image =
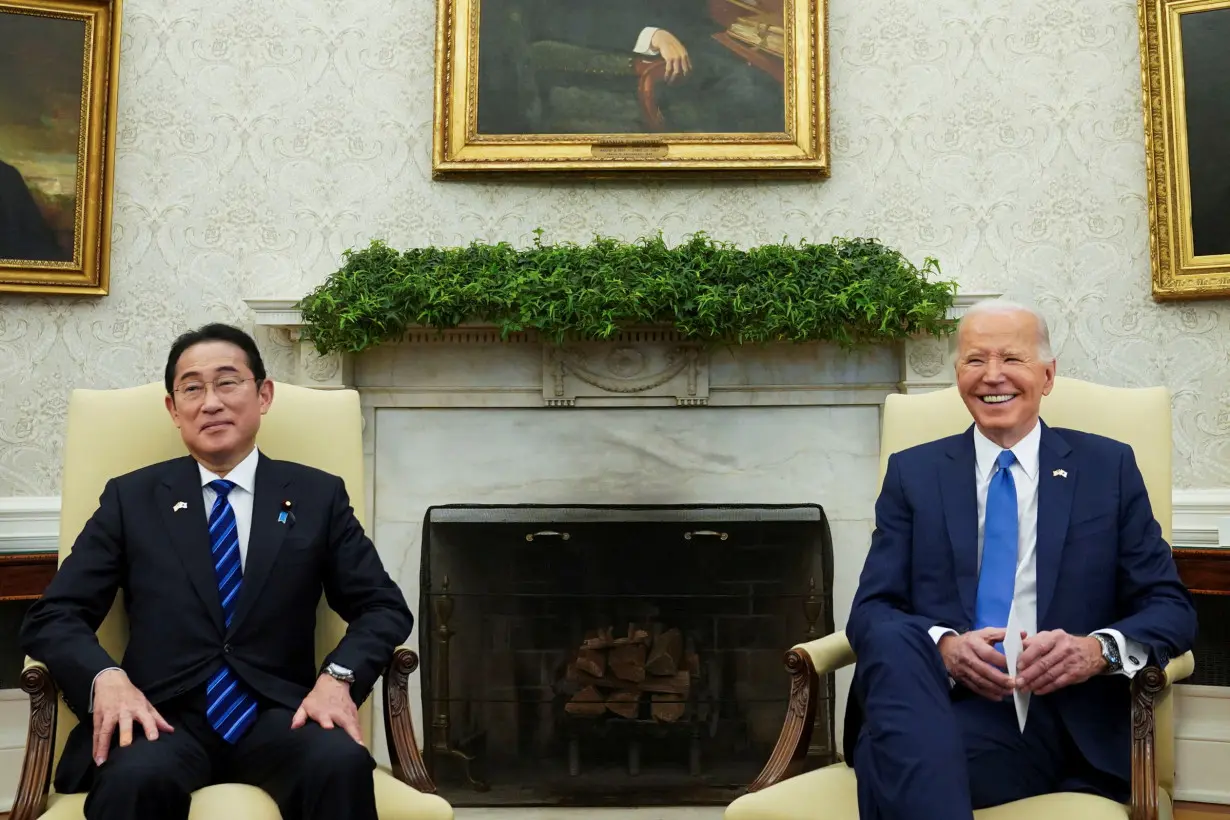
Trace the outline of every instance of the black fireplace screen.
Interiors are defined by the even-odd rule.
[[[782,662],[785,650],[797,642],[832,633],[832,544],[827,520],[820,506],[513,506],[451,505],[430,508],[424,521],[420,612],[426,762],[443,796],[456,806],[557,805],[724,805],[746,787],[768,759],[785,716],[789,686]],[[822,685],[810,755],[818,766],[835,760],[831,675]]]

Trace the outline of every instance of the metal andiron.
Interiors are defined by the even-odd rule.
[[[436,660],[433,671],[433,684],[436,695],[434,700],[436,708],[432,721],[432,760],[450,758],[460,761],[463,776],[468,784],[477,791],[487,791],[490,785],[472,776],[471,768],[475,757],[453,746],[451,739],[451,707],[449,671],[450,665],[450,644],[453,633],[449,627],[454,608],[454,598],[448,594],[449,581],[447,576],[443,579],[441,595],[434,600],[434,608],[437,621],[435,636],[437,645]]]

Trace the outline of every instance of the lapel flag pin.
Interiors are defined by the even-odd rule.
[[[177,512],[188,507],[187,503],[183,501],[178,501],[173,507],[173,512]]]
[[[1061,469],[1057,469],[1053,471],[1053,476],[1057,476],[1059,477],[1066,478],[1068,474],[1065,470]]]

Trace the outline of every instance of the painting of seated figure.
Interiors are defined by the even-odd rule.
[[[782,10],[780,5],[756,13],[722,0],[723,4],[742,12],[726,26],[713,17],[706,0],[614,0],[482,0],[477,126],[480,134],[514,134],[654,132],[785,132],[785,97],[782,79]],[[760,62],[752,63],[730,46],[758,47],[756,20],[765,30]],[[731,27],[745,39],[732,37]]]
[[[437,67],[436,171],[495,170],[664,170],[697,169],[827,171],[825,4],[790,0],[439,0],[442,49]]]

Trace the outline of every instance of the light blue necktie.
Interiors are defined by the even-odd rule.
[[[236,486],[234,482],[218,479],[207,485],[218,493],[209,520],[211,547],[222,610],[228,627],[233,617],[242,582],[242,568],[236,519],[227,495]],[[211,726],[229,743],[236,743],[257,718],[257,704],[255,699],[226,662],[209,681],[206,695],[207,717]]]
[[[1016,487],[1009,468],[1016,459],[1011,450],[1002,450],[996,461],[997,469],[990,481],[986,503],[983,548],[977,596],[974,628],[1006,627],[1014,595],[1015,579],[1018,558],[1019,530]],[[998,651],[1003,652],[1003,646],[1001,641],[994,646]]]

